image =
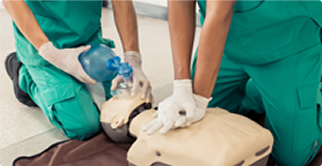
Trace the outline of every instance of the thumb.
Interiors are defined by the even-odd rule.
[[[175,123],[175,127],[184,127],[184,124],[186,120],[186,117],[185,116],[181,116]]]
[[[140,82],[136,79],[133,80],[133,81],[131,93],[132,96],[136,94],[139,90],[140,86]]]
[[[191,121],[195,115],[194,111],[195,107],[190,107],[192,106],[188,107],[185,107],[184,109],[186,114],[185,117],[186,115],[186,120],[189,121]]]
[[[82,82],[93,85],[96,84],[96,81],[89,76],[84,72],[84,75],[83,73],[80,79]]]
[[[89,45],[85,46],[82,46],[78,48],[82,51],[86,51],[90,49],[92,47]]]
[[[87,51],[92,47],[89,45],[85,46],[83,46],[79,47],[74,50],[75,51],[79,54],[83,52]]]
[[[110,89],[113,90],[117,87],[118,83],[119,83],[124,79],[122,78],[124,77],[119,76],[115,77],[112,81],[112,84]]]
[[[81,67],[79,67],[75,75],[77,79],[84,83],[88,84],[92,84],[92,85],[96,84],[96,81],[89,76]]]

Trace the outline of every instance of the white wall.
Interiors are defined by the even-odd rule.
[[[159,6],[167,7],[167,0],[132,0],[135,2],[140,2],[147,3]]]
[[[3,8],[3,5],[1,1],[3,0],[0,0],[0,9]]]

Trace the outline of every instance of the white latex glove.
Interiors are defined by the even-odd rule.
[[[39,54],[46,60],[58,68],[71,75],[80,81],[87,84],[96,84],[96,81],[89,77],[83,69],[78,59],[79,54],[90,49],[90,46],[84,46],[76,48],[66,49],[58,49],[50,42],[49,42],[42,45],[39,50]]]
[[[184,124],[187,126],[191,125],[191,124],[200,120],[205,116],[206,111],[209,101],[213,98],[206,98],[202,96],[194,94],[193,93],[193,97],[195,101],[196,107],[195,107],[192,119],[187,119],[186,123]]]
[[[133,68],[133,72],[132,79],[133,81],[131,93],[132,97],[134,95],[141,89],[141,98],[146,100],[147,102],[151,102],[153,101],[153,97],[151,92],[152,88],[149,80],[148,80],[141,67],[141,57],[140,53],[133,51],[127,51],[124,56],[124,59],[126,63],[127,61],[132,68]],[[118,84],[119,83],[123,81],[123,77],[118,75],[112,82],[111,90],[114,90]]]
[[[167,132],[168,130],[179,127],[185,127],[186,119],[193,119],[195,111],[196,106],[192,91],[192,81],[189,79],[182,80],[175,80],[174,83],[173,94],[169,97],[160,103],[158,110],[154,115],[154,118],[157,114],[157,118],[143,128],[143,130],[147,132],[147,134],[152,134],[160,129],[160,133],[163,134]]]

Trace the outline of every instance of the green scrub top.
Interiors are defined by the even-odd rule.
[[[41,28],[52,43],[59,49],[77,47],[82,45],[103,43],[112,48],[115,48],[114,41],[102,38],[102,33],[100,19],[101,19],[102,1],[66,1],[62,0],[56,1],[50,1],[32,0],[30,1],[25,1],[35,16]],[[23,62],[26,65],[30,65],[37,66],[50,64],[41,57],[33,46],[24,36],[14,24],[14,35],[16,42],[17,53],[19,60]]]
[[[306,49],[321,43],[322,13],[321,15],[322,5],[321,1],[318,0],[314,1],[237,1],[234,8],[233,16],[228,36],[226,42],[224,53],[228,59],[234,62],[243,64],[256,65],[272,62],[298,53]],[[201,16],[201,21],[202,25],[206,15],[206,1],[202,0],[198,0]]]
[[[19,85],[22,90],[29,94],[33,101],[39,106],[51,123],[59,128],[68,138],[77,139],[86,139],[99,132],[101,128],[99,120],[99,113],[96,106],[91,97],[85,85],[68,74],[50,64],[39,55],[37,50],[32,45],[21,33],[14,24],[14,34],[16,41],[17,55],[19,59],[23,64],[19,71]],[[103,39],[100,20],[101,19],[102,1],[67,1],[63,0],[43,1],[31,0],[25,1],[35,16],[41,28],[52,43],[58,48],[71,48],[91,44],[104,44],[114,49],[114,41]],[[103,82],[107,101],[111,96],[110,91],[111,80]]]

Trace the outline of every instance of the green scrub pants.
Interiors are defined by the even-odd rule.
[[[281,166],[300,166],[307,165],[313,158],[319,149],[321,144],[322,138],[321,130],[322,124],[322,115],[320,106],[321,102],[320,93],[320,84],[322,64],[322,59],[321,54],[322,50],[322,46],[319,44],[297,54],[269,63],[261,65],[248,65],[235,63],[223,57],[215,86],[212,95],[212,99],[209,104],[209,107],[221,107],[233,113],[246,114],[245,110],[253,109],[257,109],[259,113],[264,109],[266,114],[265,121],[265,127],[270,130],[274,137],[274,142],[272,155],[276,163]],[[245,100],[245,90],[246,84],[251,77],[254,87],[248,91],[249,95]],[[196,55],[192,67],[192,79],[196,66]],[[260,96],[261,103],[257,105],[251,104],[257,101]],[[252,92],[255,92],[253,96]]]
[[[90,95],[85,85],[66,73],[52,65],[42,65],[38,66],[22,65],[19,71],[19,81],[21,89],[29,94],[35,103],[39,106],[51,123],[59,128],[68,138],[81,140],[86,139],[99,132],[101,128],[100,123],[99,112]],[[111,97],[109,91],[111,83],[109,81],[103,83],[106,94],[106,100]]]
[[[254,111],[257,114],[264,114],[265,112],[265,111],[261,96],[258,90],[254,84],[254,83],[251,78],[247,83],[246,86],[245,93],[245,97],[241,104],[238,111],[237,112],[243,115],[247,115],[250,111]]]

